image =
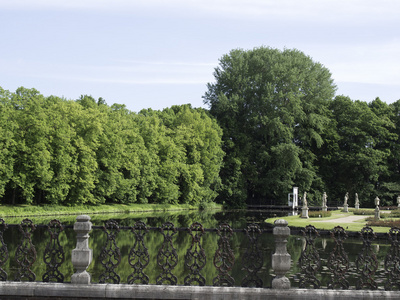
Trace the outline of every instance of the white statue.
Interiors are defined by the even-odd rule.
[[[327,211],[327,196],[326,192],[323,193],[322,202],[322,209],[323,211]]]
[[[397,198],[397,202],[399,208],[400,206],[400,194]]]
[[[304,192],[303,197],[303,207],[307,207],[307,201],[306,196],[307,198],[307,192]]]
[[[358,193],[355,193],[355,208],[358,209],[359,209],[359,202]]]
[[[348,191],[345,195],[344,201],[344,205],[348,205],[349,192],[348,194]]]
[[[377,196],[374,201],[375,201],[375,205],[378,206],[379,206],[380,200]]]
[[[307,219],[309,218],[308,213],[309,208],[307,206],[307,201],[306,196],[307,198],[307,194],[308,193],[304,192],[303,199],[302,198],[303,202],[302,213],[301,218],[307,218]]]

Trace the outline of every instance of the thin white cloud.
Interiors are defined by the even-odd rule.
[[[335,81],[380,84],[399,85],[400,81],[400,58],[398,54],[400,51],[400,40],[395,39],[384,43],[375,43],[372,41],[356,44],[324,45],[310,47],[310,52],[314,52],[316,56],[319,55],[324,57],[320,61],[330,70]]]
[[[2,67],[2,72],[22,77],[49,79],[62,81],[64,80],[80,82],[107,83],[132,84],[138,85],[161,84],[180,84],[184,85],[201,84],[205,84],[213,79],[212,74],[214,65],[209,64],[182,62],[178,63],[174,62],[161,61],[152,63],[137,61],[131,65],[127,64],[107,65],[82,65],[66,64],[19,60],[17,61],[0,60]]]
[[[116,62],[132,65],[140,65],[161,66],[166,66],[179,67],[183,66],[192,67],[214,67],[219,63],[217,62],[210,63],[204,62],[197,62],[177,61],[156,61],[158,60],[152,61],[131,60],[116,60]]]
[[[191,11],[197,14],[205,14],[217,16],[232,17],[268,17],[281,20],[282,23],[294,19],[306,21],[325,20],[351,19],[355,16],[362,16],[366,22],[379,19],[397,19],[400,8],[400,1],[394,0],[380,0],[379,3],[375,0],[304,0],[302,1],[294,0],[194,0],[190,1],[186,0],[144,0],[140,1],[130,0],[50,0],[15,0],[11,1],[7,0],[0,0],[0,8],[5,9],[32,10],[83,10],[113,12],[124,12],[133,13],[142,10],[146,10],[158,12],[178,13]]]

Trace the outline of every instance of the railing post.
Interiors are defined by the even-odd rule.
[[[90,284],[91,280],[91,276],[86,270],[90,264],[92,260],[92,249],[89,248],[89,233],[92,228],[92,224],[88,215],[81,215],[76,218],[77,221],[74,225],[74,231],[76,232],[77,238],[76,248],[72,252],[72,256],[71,256],[73,267],[77,270],[71,277],[71,284]]]
[[[287,250],[287,239],[290,234],[290,229],[287,220],[279,219],[274,222],[275,226],[273,230],[273,233],[275,237],[275,242],[276,246],[275,248],[275,252],[272,256],[272,268],[277,276],[272,280],[272,289],[290,289],[290,280],[284,275],[290,270],[291,264],[291,257]]]

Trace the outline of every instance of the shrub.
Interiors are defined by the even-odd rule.
[[[393,218],[400,218],[400,210],[393,210],[393,212],[392,210],[390,214],[388,214],[388,215]]]
[[[374,215],[374,210],[365,210],[359,209],[357,210],[355,209],[352,211],[354,215]]]
[[[368,218],[367,221],[368,221],[366,225],[368,226],[372,226],[389,227],[400,227],[400,219],[398,220],[388,219],[390,220],[375,220],[372,218]]]
[[[309,214],[308,214],[310,218],[329,217],[333,214],[332,213],[331,211],[309,211]]]

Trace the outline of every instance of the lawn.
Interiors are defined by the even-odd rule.
[[[287,221],[289,226],[294,227],[304,227],[308,225],[312,225],[319,229],[328,230],[332,230],[335,226],[339,226],[343,227],[347,231],[352,231],[359,232],[365,226],[367,222],[365,219],[346,222],[345,218],[355,216],[352,212],[346,213],[339,210],[335,210],[337,211],[332,211],[332,215],[330,217],[318,218],[314,218],[304,219],[299,216],[290,216],[270,218],[264,221],[273,224],[275,220],[279,219],[283,219]],[[385,233],[389,231],[390,227],[372,226],[373,232],[378,232]],[[371,216],[365,216],[366,218]]]

